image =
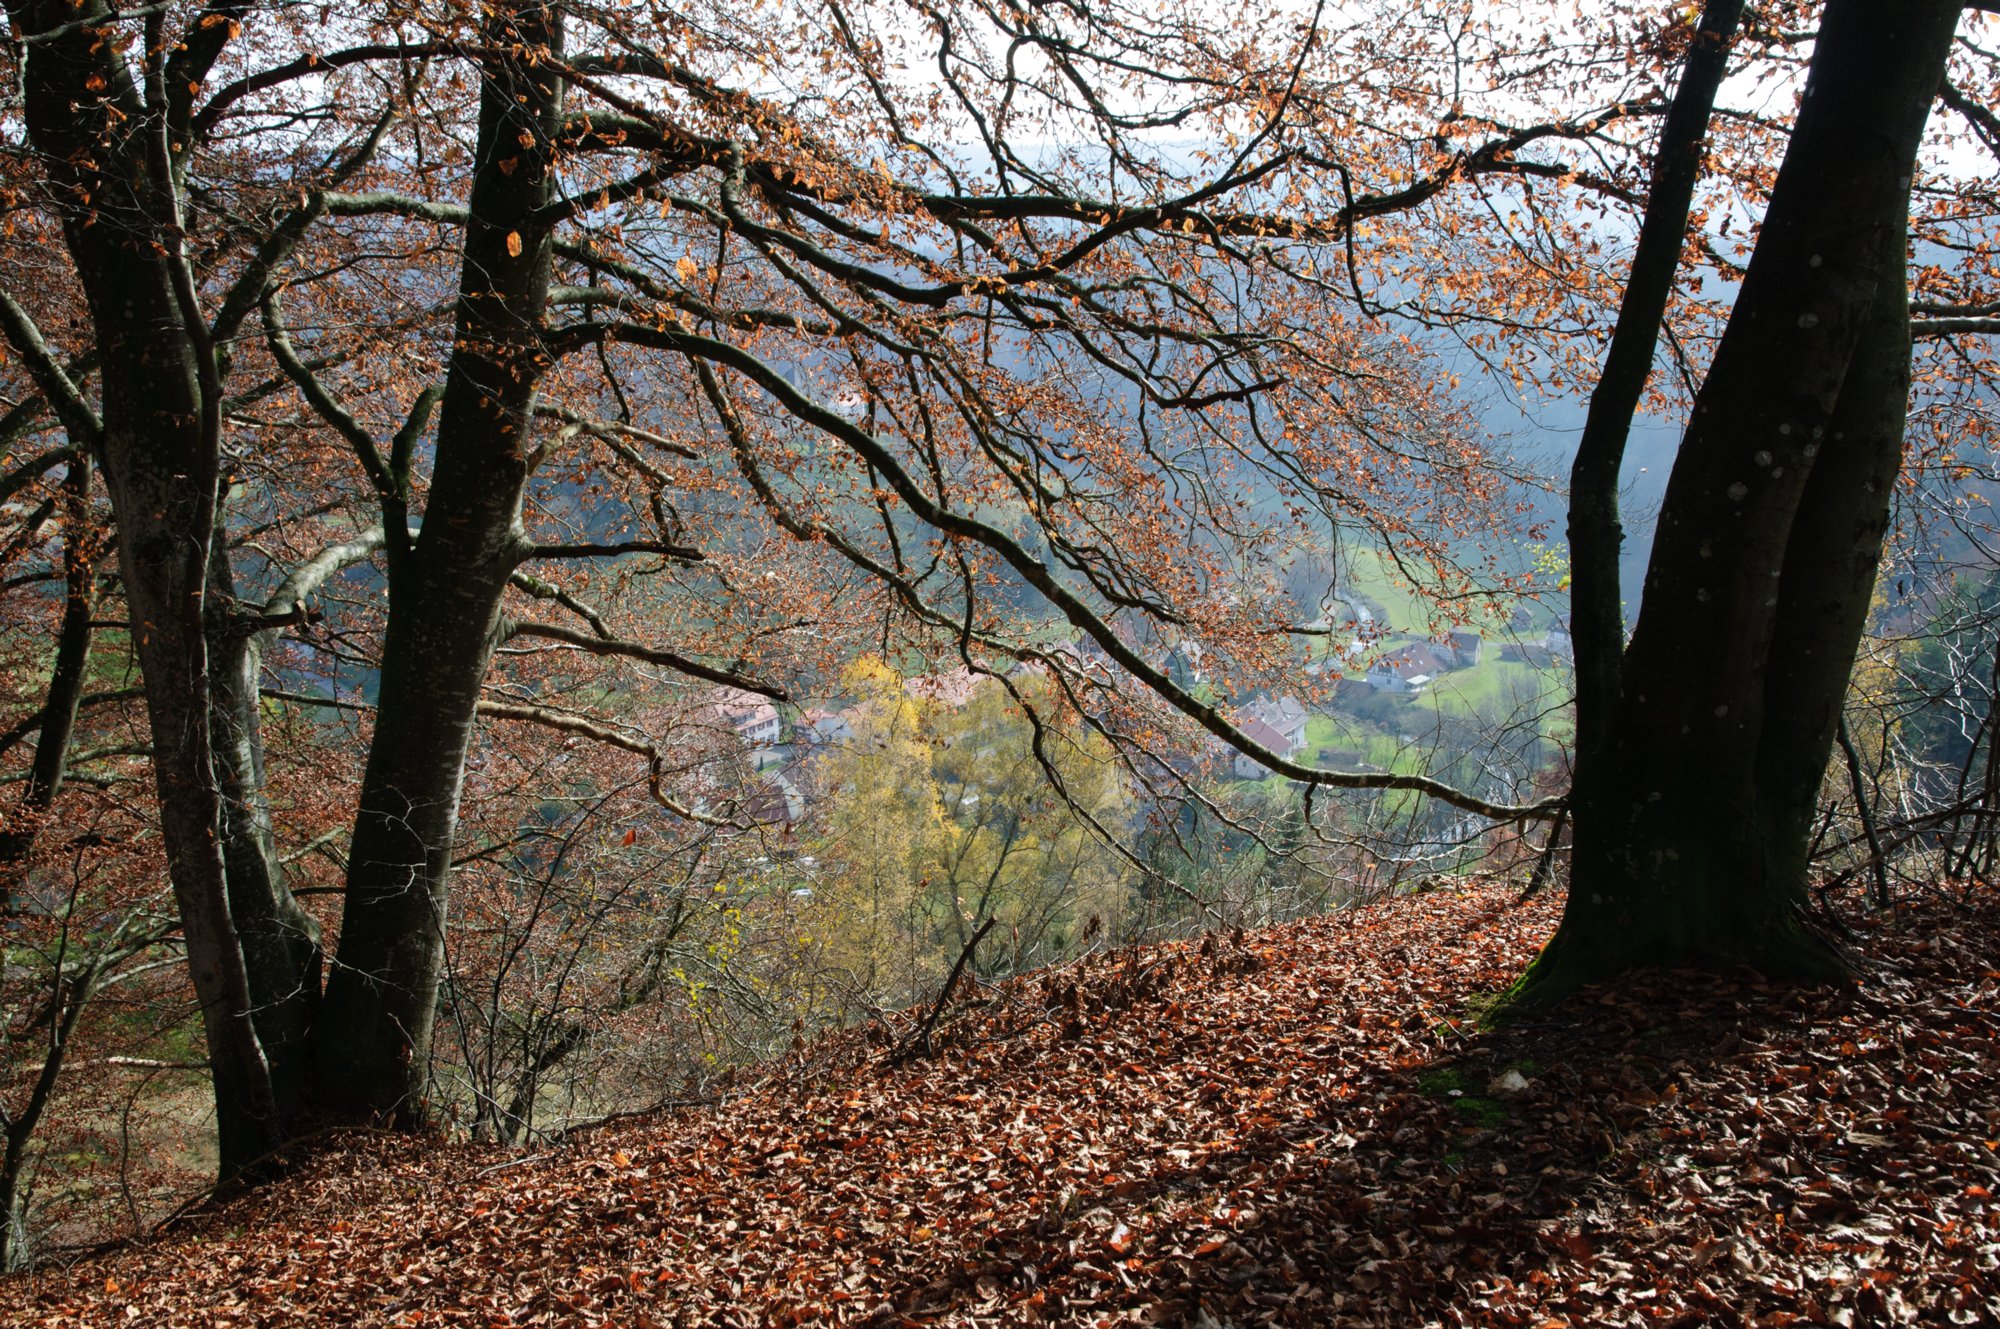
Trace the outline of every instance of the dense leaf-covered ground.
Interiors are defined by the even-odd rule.
[[[1856,992],[1790,991],[1706,975],[1666,974],[1576,1003],[1557,1020],[1486,1035],[1468,1031],[1465,1004],[1513,977],[1554,925],[1555,906],[1477,890],[1437,893],[1235,939],[1122,953],[1020,985],[946,1027],[935,1059],[893,1069],[880,1036],[852,1035],[810,1046],[722,1105],[603,1128],[542,1159],[362,1136],[326,1152],[291,1183],[224,1204],[147,1245],[0,1284],[0,1319],[10,1324],[727,1325],[1483,1325],[2000,1323],[2000,907],[1921,904],[1867,929],[1870,981]]]

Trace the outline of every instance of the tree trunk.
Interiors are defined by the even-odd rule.
[[[486,65],[452,359],[440,411],[435,463],[421,531],[406,557],[390,559],[390,605],[376,722],[351,849],[339,953],[314,1038],[319,1102],[343,1117],[417,1125],[442,974],[449,873],[463,769],[509,577],[522,558],[521,501],[532,462],[529,437],[536,386],[550,364],[541,333],[550,278],[551,231],[533,215],[554,197],[553,143],[560,129],[563,85],[546,64],[534,61],[539,49],[561,54],[562,24],[556,8],[520,4],[488,20],[488,45],[501,53]]]
[[[1872,588],[1888,485],[1898,464],[1908,385],[1905,226],[1915,154],[1957,21],[1958,5],[1931,0],[1888,8],[1850,0],[1830,0],[1815,48],[1805,98],[1737,304],[1695,406],[1664,500],[1639,619],[1626,653],[1604,761],[1578,777],[1572,882],[1562,928],[1524,981],[1522,997],[1544,998],[1640,964],[1747,963],[1775,976],[1828,977],[1845,972],[1842,957],[1803,923],[1808,822]]]
[[[266,792],[260,706],[261,640],[236,609],[231,565],[219,528],[210,561],[209,637],[212,666],[209,720],[229,904],[243,958],[256,1029],[269,1064],[274,1098],[287,1134],[293,1130],[310,1090],[309,1030],[321,993],[322,960],[317,925],[291,894],[278,858]]]
[[[202,75],[224,38],[220,27],[151,58],[164,64],[148,80],[155,102],[141,97],[122,54],[85,19],[111,19],[103,0],[8,0],[15,34],[39,34],[24,76],[24,123],[46,168],[69,250],[88,303],[103,373],[100,457],[116,520],[121,573],[151,721],[162,837],[214,1074],[223,1179],[228,1180],[273,1151],[284,1137],[267,1066],[252,1018],[248,981],[232,918],[218,831],[221,807],[208,741],[209,664],[204,626],[208,547],[218,474],[218,403],[212,356],[184,268],[174,170],[162,117]]]
[[[1572,567],[1571,628],[1575,646],[1577,706],[1576,784],[1588,793],[1598,764],[1608,761],[1624,646],[1624,619],[1620,570],[1623,536],[1617,488],[1631,425],[1652,370],[1660,330],[1676,281],[1694,190],[1700,179],[1709,120],[1744,6],[1743,0],[1711,0],[1704,10],[1661,133],[1648,200],[1618,316],[1571,470],[1568,531]]]
[[[1894,483],[1900,466],[1912,357],[1906,273],[1907,237],[1901,227],[1884,239],[1886,275],[1850,365],[1828,432],[1840,445],[1825,450],[1812,469],[1801,506],[1811,516],[1794,523],[1779,583],[1784,587],[1767,675],[1764,735],[1758,753],[1757,779],[1766,840],[1791,855],[1783,865],[1798,899],[1805,898],[1809,838],[1877,578]]]

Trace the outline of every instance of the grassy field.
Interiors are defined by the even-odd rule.
[[[1353,717],[1336,713],[1318,713],[1309,718],[1306,731],[1307,747],[1302,759],[1316,764],[1323,749],[1355,754],[1367,765],[1402,774],[1422,774],[1427,763],[1426,746],[1421,738],[1415,743],[1404,742],[1399,736],[1386,733]]]
[[[1490,637],[1505,623],[1515,604],[1514,597],[1495,597],[1486,601],[1456,601],[1456,608],[1468,619],[1463,625],[1414,589],[1398,567],[1380,551],[1370,548],[1344,549],[1339,589],[1364,597],[1384,620],[1379,626],[1386,631],[1402,631],[1425,637],[1463,626]]]
[[[1574,727],[1565,704],[1569,699],[1572,685],[1567,670],[1544,670],[1516,661],[1499,661],[1497,645],[1489,643],[1479,666],[1439,676],[1415,703],[1439,714],[1508,725],[1533,723],[1544,738],[1565,739]]]
[[[1571,685],[1566,670],[1540,669],[1518,661],[1500,660],[1500,648],[1511,638],[1505,624],[1514,602],[1497,600],[1470,615],[1470,623],[1458,624],[1410,587],[1398,569],[1378,550],[1360,548],[1345,550],[1340,590],[1362,597],[1377,615],[1376,626],[1387,642],[1429,640],[1461,627],[1480,633],[1486,642],[1479,665],[1439,676],[1412,705],[1435,716],[1502,724],[1533,724],[1544,738],[1566,741],[1572,727],[1564,707]],[[1344,717],[1320,717],[1327,722],[1306,734],[1311,751],[1326,746],[1349,751],[1362,750],[1373,730]],[[1393,769],[1393,738],[1387,748],[1376,747],[1365,759]],[[1343,672],[1352,678],[1376,652],[1342,661]],[[1539,639],[1544,612],[1536,612],[1532,638]]]
[[[1411,728],[1429,728],[1431,717],[1460,719],[1484,725],[1535,725],[1541,736],[1552,739],[1566,738],[1572,726],[1565,707],[1572,686],[1566,670],[1542,669],[1517,661],[1499,660],[1499,643],[1488,640],[1477,667],[1440,674],[1412,702]],[[1331,712],[1331,699],[1319,701],[1306,735],[1309,751],[1325,747],[1356,750],[1377,730],[1354,717]],[[1359,674],[1358,663],[1348,676]]]

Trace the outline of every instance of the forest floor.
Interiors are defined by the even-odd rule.
[[[1517,973],[1552,928],[1558,907],[1493,889],[1439,892],[1232,939],[1126,951],[1019,983],[946,1028],[933,1059],[891,1067],[886,1035],[862,1031],[809,1045],[719,1105],[604,1126],[542,1156],[350,1136],[285,1184],[214,1206],[147,1243],[0,1283],[0,1323],[26,1325],[1029,1325],[1311,1325],[2000,1324],[2000,901],[1918,903],[1862,927],[1868,982],[1853,991],[1777,989],[1740,977],[1661,973],[1580,1000],[1549,1021],[1477,1033],[1466,1011]]]

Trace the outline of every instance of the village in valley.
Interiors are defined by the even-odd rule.
[[[1539,778],[1556,778],[1567,760],[1570,718],[1564,706],[1575,652],[1560,600],[1516,599],[1475,623],[1434,625],[1427,608],[1383,579],[1368,592],[1342,587],[1326,593],[1299,638],[1302,688],[1232,692],[1208,667],[1208,651],[1194,636],[1165,642],[1156,633],[1129,643],[1147,663],[1198,698],[1214,703],[1248,741],[1286,761],[1331,772],[1452,775],[1502,801],[1524,797]],[[830,691],[795,705],[736,688],[716,688],[699,698],[690,727],[712,759],[700,776],[703,806],[723,806],[757,826],[789,832],[812,820],[839,792],[829,759],[851,748],[869,727],[863,716],[872,702]],[[1141,782],[1138,811],[1155,812],[1161,795],[1191,781],[1220,796],[1286,780],[1254,757],[1209,735],[1186,751],[1160,754],[1176,774],[1153,789]],[[1000,671],[920,662],[900,678],[904,695],[927,712],[959,712],[988,690],[1003,690],[1003,676],[1044,676],[1048,667],[1030,660]],[[1066,674],[1109,687],[1137,685],[1100,644],[1079,634],[1059,639],[1047,652]],[[1454,818],[1416,848],[1447,857],[1456,846]]]

